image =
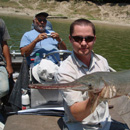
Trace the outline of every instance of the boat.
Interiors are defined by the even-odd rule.
[[[31,89],[31,108],[26,110],[20,110],[16,112],[10,112],[10,113],[5,124],[4,130],[10,130],[12,129],[17,130],[18,126],[20,130],[26,129],[31,130],[39,129],[37,130],[52,129],[61,130],[63,126],[63,123],[62,118],[64,114],[64,110],[61,97],[59,94],[58,97],[60,99],[57,99],[57,93],[49,90],[45,90]],[[109,105],[110,113],[113,119],[129,126],[130,129],[130,116],[128,117],[126,116],[130,115],[130,111],[128,111],[128,114],[123,117],[124,116],[120,113],[118,113],[119,109],[123,102],[129,103],[129,109],[130,107],[130,101],[125,97],[122,98],[109,100]],[[18,51],[13,51],[15,50],[11,51],[12,62],[14,70],[14,74],[19,74],[21,65],[23,60],[23,57],[21,57],[21,53]],[[58,50],[60,51],[55,51],[51,53],[44,56],[44,58],[45,58],[50,55],[52,55],[59,52],[60,56],[62,62],[67,56],[71,54],[71,51],[65,50]],[[117,71],[110,67],[110,71],[112,72],[116,72]],[[14,75],[14,77],[17,81],[18,76],[17,79]],[[124,110],[127,109],[126,107]],[[31,80],[33,80],[32,77]],[[118,102],[121,101],[120,103]]]

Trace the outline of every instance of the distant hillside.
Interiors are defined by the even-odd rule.
[[[126,23],[130,24],[130,4],[108,4],[109,3],[100,5],[88,1],[86,2],[81,2],[69,1],[70,2],[65,1],[61,2],[57,2],[53,0],[0,0],[0,13],[3,14],[11,14],[20,15],[33,16],[38,12],[42,11],[47,12],[51,15],[49,16],[64,16],[70,18],[87,18],[91,20],[98,20],[122,23]]]

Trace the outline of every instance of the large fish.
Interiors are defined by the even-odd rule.
[[[126,95],[129,93],[130,93],[130,70],[124,70],[126,71],[114,72],[97,72],[90,74],[84,76],[74,81],[75,82],[60,84],[30,84],[29,86],[30,88],[47,89],[70,89],[78,91],[87,91],[95,93],[101,92],[100,95],[101,97],[109,99],[117,96]]]

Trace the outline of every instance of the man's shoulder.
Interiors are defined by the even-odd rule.
[[[75,73],[76,68],[77,70],[77,65],[75,64],[73,60],[72,55],[69,55],[61,64],[59,68],[60,71],[66,73],[70,74],[71,73]]]
[[[0,18],[0,22],[3,22],[3,20],[4,19]]]
[[[63,61],[60,66],[56,75],[56,81],[59,83],[66,83],[74,81],[75,78],[76,80],[76,70],[72,61],[72,59],[71,55],[69,56],[68,57],[68,58]]]
[[[96,58],[96,63],[97,63],[99,67],[100,65],[100,69],[103,71],[109,71],[109,65],[107,59],[100,55],[96,54],[95,58],[96,56],[95,60]]]
[[[1,17],[0,20],[0,22],[4,23],[4,21]]]
[[[35,32],[34,28],[33,30],[26,31],[25,33],[30,33]]]
[[[30,30],[24,33],[25,36],[28,35],[26,36],[36,34],[36,32],[33,28],[33,30]]]
[[[64,69],[69,67],[70,68],[72,64],[71,65],[72,61],[71,55],[69,56],[65,59],[65,60],[61,62],[61,64],[59,68],[61,70],[66,70]],[[67,70],[68,70],[68,69],[67,68]]]
[[[72,62],[72,55],[69,55],[62,63],[62,65],[67,64],[71,64]]]
[[[5,26],[5,23],[3,19],[1,17],[0,20],[0,26],[3,27]]]
[[[99,60],[105,60],[106,62],[106,58],[98,54],[94,54],[94,57]]]

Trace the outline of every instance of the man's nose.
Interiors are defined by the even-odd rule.
[[[81,43],[81,45],[87,45],[87,42],[86,42],[84,37]]]
[[[43,22],[45,21],[41,21],[41,24],[45,23]]]

